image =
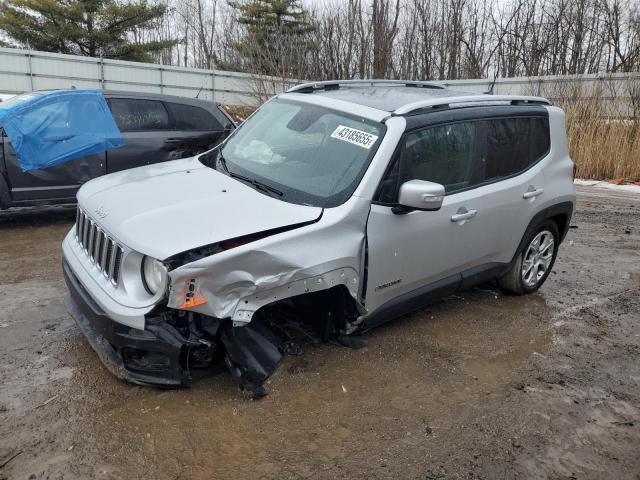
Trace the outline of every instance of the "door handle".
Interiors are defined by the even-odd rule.
[[[467,220],[472,218],[476,216],[477,212],[477,210],[468,210],[464,207],[461,207],[456,214],[455,214],[451,217],[451,221],[454,222],[459,222]]]
[[[523,194],[523,198],[525,199],[534,198],[540,195],[544,192],[544,188],[537,188],[530,186],[528,190]]]
[[[43,141],[48,142],[66,141],[76,136],[75,134],[64,134],[62,135],[58,135],[48,136],[43,138]]]
[[[183,137],[175,137],[167,138],[164,143],[185,143],[197,141],[203,137],[193,136],[187,136]]]

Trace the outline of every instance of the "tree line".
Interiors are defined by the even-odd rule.
[[[244,71],[286,78],[310,79],[363,78],[450,79],[574,74],[640,71],[640,2],[636,0],[326,0],[137,0],[126,2],[115,0],[4,0],[0,5],[0,29],[4,34],[5,44],[58,52],[148,61],[174,65]]]

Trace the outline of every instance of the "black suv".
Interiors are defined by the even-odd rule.
[[[43,169],[23,172],[8,138],[0,128],[0,208],[47,204],[74,203],[77,190],[85,181],[110,173],[146,165],[192,156],[210,149],[229,135],[235,127],[234,123],[218,104],[210,101],[159,94],[112,91],[103,91],[104,95],[125,142],[126,146],[105,152],[69,161],[63,164]]]

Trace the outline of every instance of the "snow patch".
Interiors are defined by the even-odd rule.
[[[606,181],[592,180],[579,179],[575,179],[574,184],[578,186],[586,186],[604,189],[619,191],[623,191],[640,194],[640,186],[632,184],[628,184],[618,185],[612,184]]]

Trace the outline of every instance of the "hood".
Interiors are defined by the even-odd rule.
[[[137,168],[100,177],[85,184],[78,193],[78,204],[109,233],[126,246],[141,253],[163,260],[173,255],[198,247],[241,236],[319,219],[322,212],[320,207],[305,206],[288,203],[268,196],[224,174],[202,165],[196,157]]]

